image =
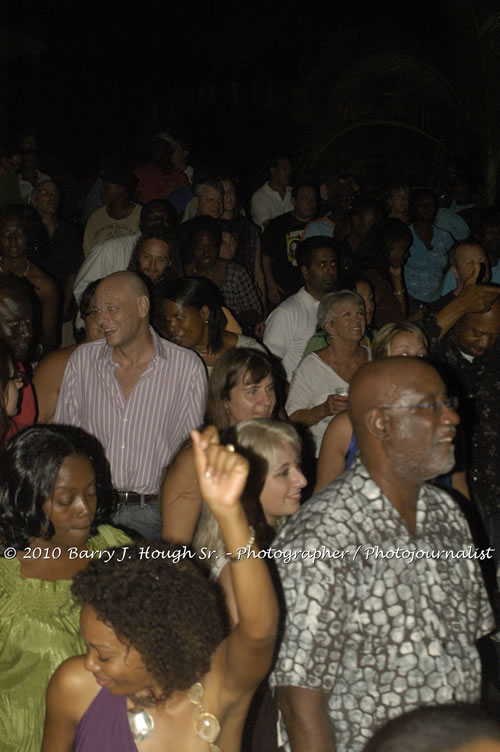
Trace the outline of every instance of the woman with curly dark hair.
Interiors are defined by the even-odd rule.
[[[83,652],[84,648],[78,633],[79,611],[70,592],[71,578],[87,564],[89,559],[105,549],[129,541],[128,536],[106,524],[111,514],[111,500],[106,491],[110,484],[107,465],[102,448],[96,440],[81,429],[67,426],[41,426],[24,429],[9,441],[3,458],[0,492],[0,539],[3,545],[0,561],[0,738],[5,749],[39,752],[43,729],[45,690],[50,677],[59,664],[69,656]]]
[[[148,739],[145,747],[152,752],[169,749],[209,752],[240,750],[243,725],[253,693],[270,666],[277,629],[278,606],[265,561],[259,558],[254,536],[239,500],[248,475],[248,462],[234,451],[234,446],[220,447],[215,432],[192,432],[198,480],[204,496],[220,526],[231,568],[240,621],[228,634],[227,616],[220,607],[219,592],[196,567],[183,548],[176,550],[161,546],[116,549],[110,563],[95,561],[75,578],[73,593],[82,603],[81,632],[87,646],[87,656],[72,658],[64,663],[52,678],[47,695],[47,714],[42,752],[102,752],[109,750],[136,752],[136,743]]]

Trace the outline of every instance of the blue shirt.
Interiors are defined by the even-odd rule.
[[[428,303],[438,300],[441,294],[443,271],[447,263],[449,249],[453,242],[453,238],[447,231],[434,226],[432,241],[432,250],[429,250],[415,232],[413,225],[409,225],[413,238],[413,242],[410,249],[410,256],[405,266],[405,277],[406,285],[409,295],[418,300]]]

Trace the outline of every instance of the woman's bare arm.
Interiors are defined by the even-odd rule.
[[[68,359],[77,346],[69,346],[69,347],[49,353],[38,365],[33,374],[33,384],[37,398],[38,408],[38,423],[51,423],[56,409],[60,389]]]
[[[37,269],[36,279],[34,281],[35,290],[40,301],[42,309],[42,342],[45,353],[52,351],[57,347],[59,338],[58,325],[59,299],[59,295],[56,283],[50,277]]]
[[[71,752],[77,724],[100,689],[92,675],[85,670],[83,656],[77,656],[67,660],[57,669],[52,678],[47,689],[45,725],[41,752]]]
[[[329,424],[324,434],[318,459],[316,484],[314,489],[314,493],[318,492],[344,471],[345,467],[345,460],[352,434],[352,425],[347,410],[335,416]]]
[[[190,544],[199,518],[202,502],[202,496],[198,482],[194,461],[193,449],[191,445],[186,445],[179,452],[167,470],[160,491],[160,500],[162,523],[162,538],[167,541]]]
[[[248,474],[248,460],[219,446],[216,432],[211,428],[202,435],[197,432],[192,433],[198,479],[203,497],[210,507],[218,522],[223,536],[225,548],[230,558],[231,575],[240,621],[232,630],[225,643],[225,660],[224,683],[231,693],[244,694],[254,690],[269,669],[276,637],[279,613],[277,600],[267,566],[264,560],[251,555],[259,549],[249,542],[252,536],[240,499]]]

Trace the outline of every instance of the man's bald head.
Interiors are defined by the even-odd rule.
[[[371,362],[361,367],[355,374],[351,382],[349,393],[349,414],[354,427],[360,430],[369,411],[378,407],[398,404],[400,400],[413,383],[418,381],[422,374],[428,373],[438,375],[433,367],[420,359],[395,357]]]
[[[113,347],[122,347],[141,340],[144,336],[149,337],[149,297],[145,283],[140,277],[132,272],[125,271],[111,274],[100,282],[96,289],[95,296],[95,306],[97,310],[96,322],[108,344]]]
[[[449,471],[454,465],[453,442],[458,416],[448,403],[445,387],[438,373],[433,367],[419,359],[395,357],[373,362],[365,365],[355,374],[351,383],[349,395],[349,411],[362,459],[369,469],[417,484]]]
[[[500,724],[479,707],[471,704],[459,703],[421,707],[392,719],[379,728],[372,738],[363,748],[363,752],[500,752]]]
[[[120,271],[112,274],[103,279],[99,284],[96,290],[96,294],[105,290],[112,288],[119,288],[135,298],[142,296],[149,297],[148,290],[143,280],[135,273],[127,271]]]

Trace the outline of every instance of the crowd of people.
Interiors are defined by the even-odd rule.
[[[289,155],[280,151],[269,158],[267,180],[251,196],[238,195],[239,181],[223,169],[209,173],[190,167],[190,144],[164,130],[153,137],[149,162],[110,161],[78,202],[64,201],[64,187],[38,157],[36,138],[22,142],[23,171],[15,153],[0,154],[0,522],[0,750],[7,752],[151,752],[168,749],[190,752],[436,752],[455,749],[498,749],[500,704],[499,572],[500,554],[500,207],[485,205],[471,177],[462,172],[446,185],[416,188],[398,177],[377,194],[352,175],[334,175],[323,181],[295,175]]]

